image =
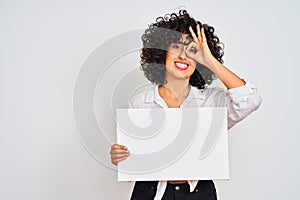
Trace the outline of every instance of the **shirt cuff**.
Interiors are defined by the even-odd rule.
[[[234,101],[232,102],[243,102],[247,101],[249,95],[256,93],[257,89],[257,87],[250,81],[252,80],[246,79],[242,79],[245,81],[245,85],[234,88],[229,89],[228,92],[229,97]]]

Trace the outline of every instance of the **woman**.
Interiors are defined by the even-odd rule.
[[[190,107],[221,107],[226,106],[228,111],[228,128],[230,128],[235,124],[243,119],[260,106],[261,102],[261,98],[256,92],[256,87],[247,80],[239,77],[222,64],[223,49],[218,37],[214,33],[214,28],[208,25],[195,20],[188,14],[186,10],[180,10],[178,14],[174,13],[157,18],[156,22],[152,24],[146,30],[142,36],[143,46],[141,54],[141,69],[149,81],[156,85],[153,89],[138,95],[133,98],[130,103],[130,107],[135,108],[167,108]],[[136,182],[134,188],[131,198],[133,200],[161,199],[165,200],[174,199],[217,199],[214,183],[210,180],[201,180],[197,181],[183,180],[176,181],[154,181]],[[111,147],[111,162],[116,165],[127,158],[130,154],[129,150],[123,145],[115,144]],[[217,76],[228,90],[217,88],[207,88]]]

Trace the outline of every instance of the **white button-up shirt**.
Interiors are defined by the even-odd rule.
[[[227,90],[220,88],[211,88],[199,89],[195,87],[191,86],[191,89],[186,99],[182,103],[180,107],[184,108],[199,107],[227,107],[228,125],[228,129],[229,129],[259,107],[263,99],[257,94],[257,87],[248,80],[244,79],[246,83],[245,85]],[[133,97],[129,103],[130,108],[168,108],[167,104],[159,94],[157,85],[150,90],[137,95]],[[167,181],[159,181],[157,187],[157,191],[154,200],[161,200],[167,185]],[[190,187],[190,192],[193,192],[197,184],[198,180],[188,180]]]

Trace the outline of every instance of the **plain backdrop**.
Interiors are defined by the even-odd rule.
[[[75,81],[83,63],[90,53],[106,40],[123,32],[146,27],[157,17],[173,11],[182,5],[196,18],[215,27],[218,35],[225,46],[225,65],[241,76],[249,78],[258,86],[263,102],[261,108],[231,130],[229,134],[230,166],[230,181],[215,181],[220,200],[265,200],[300,199],[299,176],[299,153],[300,139],[299,132],[299,90],[297,86],[299,70],[298,57],[300,43],[299,8],[299,1],[289,0],[218,1],[214,0],[208,1],[199,0],[191,1],[170,0],[166,1],[88,1],[70,0],[52,1],[48,0],[40,1],[1,0],[0,5],[0,170],[0,199],[11,200],[71,200],[128,199],[132,188],[132,183],[117,183],[115,171],[105,167],[91,156],[82,145],[76,131],[72,107],[72,98]]]

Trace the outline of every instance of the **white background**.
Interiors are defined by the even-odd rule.
[[[72,108],[72,97],[74,85],[81,66],[84,61],[95,48],[108,39],[123,32],[145,27],[157,17],[173,11],[176,7],[184,5],[193,16],[203,22],[213,25],[221,39],[225,44],[225,65],[240,75],[252,79],[259,88],[259,92],[263,98],[263,106],[229,132],[230,168],[231,181],[216,181],[219,198],[223,200],[265,200],[300,199],[300,191],[298,187],[300,162],[298,153],[300,144],[298,112],[299,90],[296,86],[299,72],[298,56],[299,50],[299,1],[293,0],[215,1],[181,1],[177,0],[167,1],[124,1],[120,3],[116,1],[33,1],[1,0],[0,5],[0,89],[1,93],[0,104],[0,199],[65,200],[127,199],[131,191],[132,183],[116,183],[116,171],[105,167],[90,156],[82,145],[76,132]]]

